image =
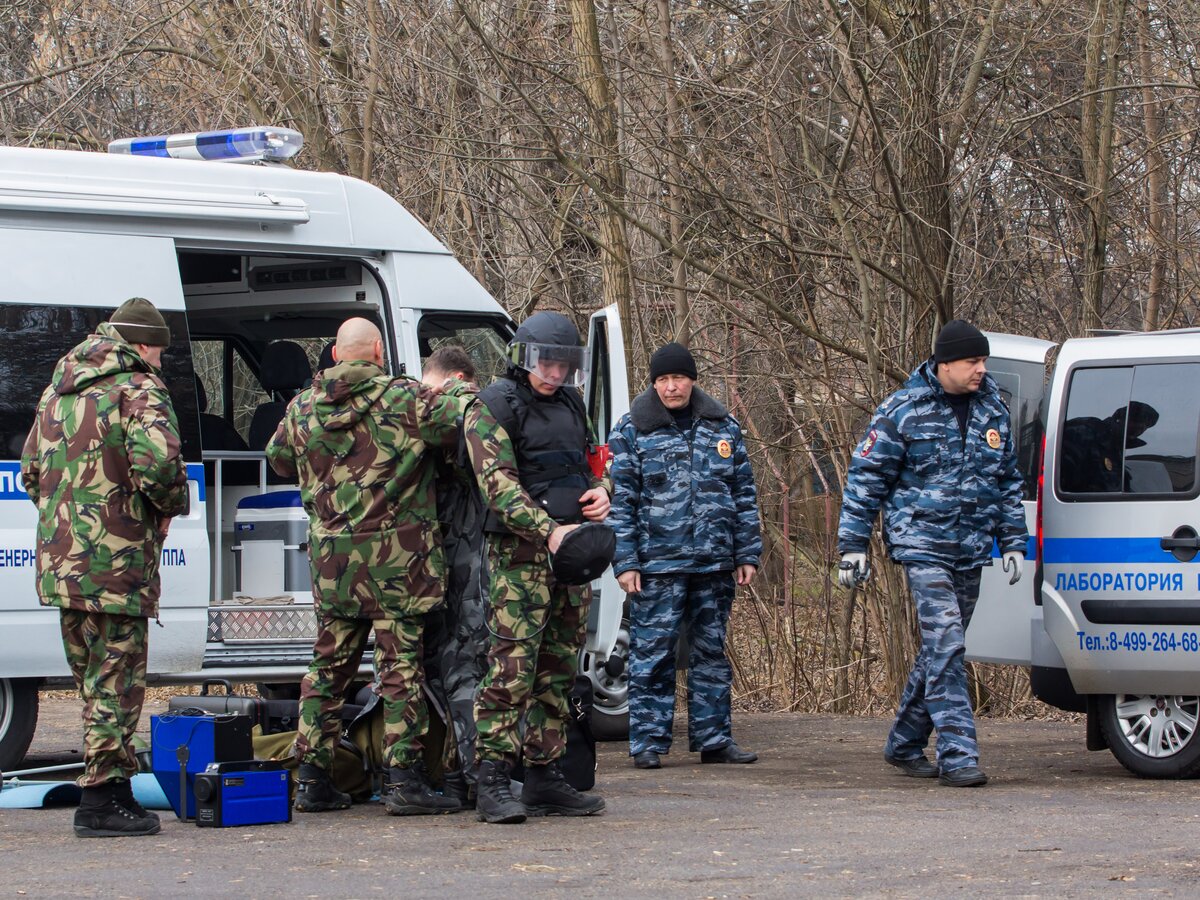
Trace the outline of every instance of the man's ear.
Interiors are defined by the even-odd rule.
[[[336,343],[331,350],[331,356],[335,362],[340,362],[340,358],[338,350]]]

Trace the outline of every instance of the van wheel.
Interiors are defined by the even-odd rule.
[[[34,734],[38,716],[38,694],[35,681],[31,679],[0,679],[0,771],[15,769],[24,758]]]
[[[588,653],[584,654],[580,664],[581,672],[591,680],[593,691],[593,708],[590,725],[594,736],[598,741],[614,741],[627,739],[629,732],[628,683],[628,660],[630,637],[628,618],[623,618],[611,656],[605,663],[599,665],[595,655]]]
[[[1200,697],[1175,695],[1133,695],[1121,694],[1101,696],[1099,703],[1101,727],[1112,753],[1124,766],[1139,777],[1161,779],[1194,777],[1200,774],[1200,737],[1196,734],[1200,723]]]

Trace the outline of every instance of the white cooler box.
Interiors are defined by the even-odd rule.
[[[311,602],[311,575],[308,556],[308,520],[298,490],[283,490],[245,497],[239,501],[235,518],[235,570],[238,595],[252,597],[277,597],[291,593],[297,602]]]

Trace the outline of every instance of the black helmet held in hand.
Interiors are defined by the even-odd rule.
[[[611,527],[598,522],[587,522],[567,533],[560,544],[558,550],[551,555],[551,568],[558,582],[568,585],[584,585],[600,576],[611,563],[615,554],[615,533]]]

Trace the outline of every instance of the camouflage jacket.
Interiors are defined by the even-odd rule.
[[[393,379],[372,363],[351,361],[328,368],[292,401],[265,452],[272,467],[279,475],[298,478],[303,505],[309,517],[309,549],[314,598],[319,613],[346,617],[389,618],[426,612],[443,600],[444,564],[437,523],[434,458],[426,447],[449,448],[457,441],[460,400],[439,394],[408,378]]]
[[[884,535],[891,557],[901,563],[917,562],[940,564],[959,569],[975,568],[991,560],[994,537],[998,539],[1000,552],[1025,549],[1028,538],[1022,504],[1022,485],[1008,413],[994,380],[987,375],[970,403],[965,438],[929,360],[913,372],[905,386],[880,405],[851,459],[838,532],[839,553],[866,551],[874,519],[883,507]]]
[[[632,570],[652,574],[729,572],[741,564],[758,565],[762,551],[755,483],[740,427],[722,404],[698,388],[692,388],[693,427],[683,432],[651,387],[634,399],[630,411],[618,421],[609,437],[614,492],[610,523],[616,532],[617,544],[613,570],[618,574]]]
[[[177,422],[168,392],[158,373],[109,323],[105,323],[58,362],[52,381],[40,398],[37,417],[22,450],[22,484],[38,508],[37,547],[37,586],[41,604],[83,611],[149,617],[158,615],[160,555],[168,520],[188,508],[188,487]]]
[[[527,545],[515,557],[522,562],[531,562],[533,551],[542,551],[557,524],[529,495],[520,482],[516,453],[512,439],[484,402],[478,400],[468,406],[464,424],[468,453],[485,503],[497,516],[502,524]],[[592,488],[603,487],[611,495],[610,481],[592,476],[589,483]],[[589,422],[586,430],[590,434],[593,430]]]

